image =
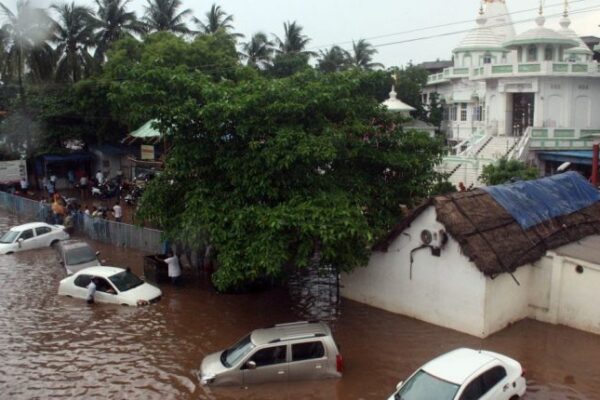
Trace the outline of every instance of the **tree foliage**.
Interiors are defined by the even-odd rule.
[[[184,240],[198,237],[199,230],[216,247],[219,268],[214,277],[215,286],[223,290],[266,277],[281,278],[291,269],[306,267],[316,256],[321,266],[332,266],[342,271],[366,264],[370,246],[387,232],[399,215],[399,203],[409,204],[427,195],[436,176],[432,168],[442,152],[441,144],[419,133],[404,133],[398,129],[394,115],[384,112],[376,99],[362,89],[371,77],[358,71],[325,75],[310,71],[287,78],[275,80],[257,76],[218,81],[198,71],[185,73],[176,69],[153,68],[142,74],[134,74],[136,80],[113,96],[118,104],[142,102],[161,120],[157,127],[166,134],[173,145],[165,172],[147,189],[140,208],[140,217],[164,228],[171,239]]]
[[[496,164],[490,164],[484,167],[482,172],[481,179],[486,185],[490,186],[508,183],[514,180],[531,180],[539,178],[539,171],[535,168],[529,167],[524,163],[517,160],[509,160],[505,158],[501,158]]]

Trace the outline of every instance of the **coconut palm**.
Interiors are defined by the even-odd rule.
[[[199,33],[204,34],[214,34],[220,31],[226,32],[235,38],[243,37],[243,35],[239,33],[229,33],[233,28],[233,15],[229,15],[219,6],[212,4],[210,11],[205,14],[205,23],[194,16],[193,20],[200,29]]]
[[[247,59],[247,65],[261,69],[265,69],[271,65],[272,63],[274,48],[273,49],[274,43],[268,40],[267,35],[261,31],[252,36],[249,42],[242,44],[242,56]]]
[[[296,21],[292,22],[284,23],[284,35],[283,40],[275,35],[275,40],[278,46],[277,52],[283,54],[301,53],[312,56],[317,54],[306,50],[306,46],[312,40],[302,33],[303,27],[298,25]]]
[[[121,38],[135,34],[141,34],[145,32],[145,26],[137,17],[135,12],[127,11],[126,7],[131,0],[95,0],[98,8],[96,14],[95,23],[97,27],[97,31],[95,35],[95,39],[97,46],[94,56],[98,62],[104,61],[105,54],[112,43]]]
[[[372,62],[373,57],[378,51],[369,43],[365,39],[361,39],[357,42],[353,42],[353,49],[350,58],[351,63],[354,67],[366,70],[371,70],[377,68],[383,68],[383,64],[377,63]]]
[[[324,51],[322,49],[320,52],[320,57],[318,61],[318,68],[323,72],[337,72],[342,71],[348,69],[350,62],[351,55],[345,50],[338,46],[334,46],[329,49]]]
[[[90,8],[76,5],[73,1],[71,4],[65,3],[57,5],[53,5],[52,8],[57,13],[56,32],[54,39],[58,60],[56,68],[56,76],[58,80],[68,80],[74,82],[78,81],[86,70],[91,67],[91,57],[88,51],[89,47],[95,45],[94,38],[94,34],[95,24],[93,16],[93,12]]]
[[[16,12],[12,12],[6,5],[0,2],[0,10],[4,19],[1,29],[3,38],[3,43],[6,50],[3,69],[3,78],[10,78],[16,75],[21,95],[24,99],[23,77],[27,66],[30,71],[41,76],[48,76],[48,66],[53,64],[43,57],[53,54],[47,40],[51,37],[54,27],[53,22],[45,10],[32,6],[28,0],[18,0],[16,6]]]
[[[145,6],[145,14],[143,19],[149,31],[170,31],[176,33],[186,34],[191,33],[184,20],[188,16],[193,12],[189,9],[178,12],[182,5],[182,0],[147,0],[147,6]]]

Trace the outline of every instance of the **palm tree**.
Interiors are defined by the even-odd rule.
[[[56,74],[58,80],[69,80],[76,83],[81,78],[84,71],[91,66],[91,57],[87,49],[94,45],[94,35],[95,25],[93,16],[93,12],[90,8],[82,6],[76,6],[73,1],[71,4],[65,3],[51,6],[57,13],[58,20],[56,23],[56,34],[53,40],[57,44],[56,51],[58,58]]]
[[[247,64],[256,68],[265,69],[271,65],[272,65],[272,61],[274,49],[274,43],[268,40],[267,36],[264,32],[259,32],[254,34],[249,42],[242,44],[243,57],[247,58]]]
[[[275,40],[279,48],[278,48],[277,52],[283,54],[302,53],[311,56],[316,55],[316,53],[305,50],[307,45],[312,40],[302,33],[303,27],[299,25],[295,21],[290,23],[291,22],[284,23],[284,37],[281,39],[275,35]]]
[[[243,35],[239,33],[229,33],[230,30],[234,29],[233,24],[233,15],[229,15],[219,6],[212,4],[210,11],[205,14],[206,22],[204,22],[195,17],[193,19],[200,29],[200,33],[205,34],[215,34],[220,31],[226,32],[235,38],[243,37]]]
[[[182,5],[182,0],[147,0],[147,6],[145,6],[145,14],[143,19],[149,31],[170,31],[176,33],[188,34],[190,31],[183,19],[192,13],[191,9],[186,9],[180,12],[177,11]]]
[[[383,68],[383,64],[377,63],[372,62],[373,57],[378,51],[369,43],[365,39],[361,39],[357,42],[353,42],[353,51],[350,57],[351,64],[355,67],[361,69],[367,70],[371,70],[377,68]]]
[[[121,38],[135,34],[141,34],[145,32],[145,25],[137,19],[135,12],[127,11],[126,7],[131,0],[95,0],[98,7],[95,20],[97,31],[95,35],[95,41],[97,46],[94,57],[100,63],[104,61],[105,54],[111,44]]]
[[[40,76],[46,75],[47,65],[52,65],[44,60],[42,64],[43,55],[53,54],[47,42],[51,36],[54,28],[53,23],[46,11],[40,8],[33,7],[28,0],[18,0],[16,6],[16,14],[0,2],[0,11],[3,15],[4,22],[1,29],[6,51],[5,63],[3,67],[4,77],[10,77],[16,74],[22,101],[25,97],[23,81],[26,64],[33,73],[38,72]]]
[[[318,61],[318,68],[323,72],[337,72],[342,71],[348,69],[351,62],[350,60],[351,56],[347,51],[338,46],[334,46],[329,49],[324,51],[322,49],[320,52],[320,58]]]

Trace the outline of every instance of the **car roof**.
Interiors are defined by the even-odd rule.
[[[484,352],[466,348],[461,348],[442,355],[427,363],[421,369],[430,374],[443,380],[460,385],[466,382],[467,379],[484,366],[494,361],[499,361],[488,352]]]
[[[93,267],[89,267],[81,270],[74,274],[74,276],[82,275],[92,275],[102,277],[109,277],[125,270],[125,269],[117,267],[103,266],[95,266]]]
[[[19,231],[40,227],[53,227],[43,222],[31,222],[33,223],[28,223],[21,225],[15,226],[10,229],[12,231]]]
[[[258,346],[266,344],[300,339],[307,338],[321,337],[331,335],[330,328],[324,322],[310,321],[301,321],[292,323],[279,324],[269,328],[259,329],[253,331],[251,335],[251,339],[254,344]]]
[[[79,240],[64,240],[59,242],[59,244],[64,250],[68,250],[76,248],[85,247],[91,247],[87,242]]]

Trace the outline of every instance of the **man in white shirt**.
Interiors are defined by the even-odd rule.
[[[94,298],[96,290],[96,285],[95,280],[93,277],[92,279],[88,285],[87,288],[87,299],[86,299],[88,304],[93,304],[94,302]]]
[[[96,174],[96,180],[99,185],[103,183],[104,179],[103,172],[102,174],[101,170],[98,170]]]
[[[119,202],[117,202],[113,207],[113,211],[114,217],[116,222],[120,222],[122,221],[123,213],[122,207],[121,207]]]
[[[180,280],[181,272],[181,267],[179,263],[178,257],[171,251],[169,251],[168,256],[164,261],[168,266],[168,275],[174,285],[178,285]]]
[[[20,185],[22,193],[23,192],[27,192],[28,188],[28,182],[26,178],[24,177],[22,177],[20,181]]]

